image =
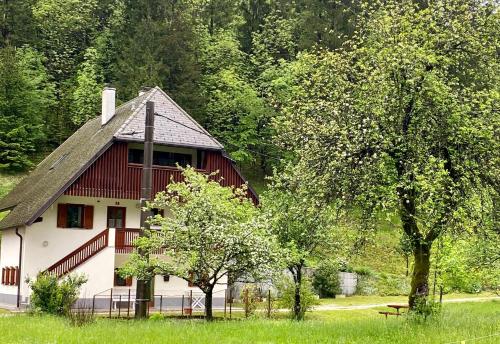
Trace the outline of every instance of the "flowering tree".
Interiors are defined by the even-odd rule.
[[[283,173],[274,177],[274,181],[270,189],[262,198],[262,205],[264,221],[276,237],[283,253],[283,262],[292,276],[294,289],[293,294],[294,303],[293,310],[293,315],[296,320],[302,320],[307,309],[303,309],[305,303],[300,299],[305,292],[300,289],[304,287],[303,270],[312,260],[325,258],[325,252],[328,256],[344,254],[350,239],[349,231],[339,226],[336,207],[326,203],[320,199],[311,196],[309,192],[301,187],[301,182],[295,178],[296,176]]]
[[[311,192],[373,218],[381,212],[395,212],[400,218],[402,231],[409,237],[414,261],[409,302],[412,308],[427,298],[432,243],[445,232],[476,232],[496,225],[495,211],[498,206],[500,148],[498,139],[499,69],[498,49],[499,11],[494,2],[478,0],[435,1],[422,8],[411,1],[386,1],[374,11],[368,11],[353,39],[337,52],[320,51],[316,54],[303,54],[291,69],[295,79],[294,96],[282,107],[285,114],[277,125],[281,145],[295,153],[294,170],[303,175],[302,182]]]
[[[258,210],[247,196],[246,186],[239,188],[223,187],[216,181],[211,180],[211,176],[199,173],[190,167],[183,171],[184,181],[168,184],[166,191],[158,193],[150,206],[154,208],[166,208],[168,213],[165,217],[158,215],[150,221],[161,226],[161,231],[150,231],[148,235],[135,241],[137,247],[149,253],[146,257],[143,255],[133,254],[127,265],[123,270],[124,274],[151,278],[156,274],[172,274],[183,278],[202,290],[206,297],[205,302],[207,320],[212,320],[212,300],[214,287],[221,282],[224,277],[258,276],[268,272],[276,260],[277,255],[273,238],[259,221]],[[155,254],[160,248],[165,253],[161,255]]]

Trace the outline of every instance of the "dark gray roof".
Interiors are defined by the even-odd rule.
[[[112,144],[113,140],[143,141],[145,107],[146,101],[151,100],[155,101],[155,111],[162,115],[171,117],[185,126],[174,123],[168,119],[156,116],[155,121],[155,143],[159,144],[216,149],[220,150],[224,148],[202,128],[160,89],[156,87],[142,95],[118,107],[115,115],[106,125],[102,126],[100,117],[90,120],[48,156],[6,196],[0,202],[0,211],[11,210],[8,214],[0,223],[0,230],[25,225],[30,225]],[[130,135],[125,134],[133,131],[137,133]]]
[[[220,150],[224,147],[214,138],[178,105],[164,92],[159,87],[153,89],[150,100],[155,102],[155,113],[160,115],[155,117],[155,126],[154,139],[155,143],[176,146],[193,147]],[[144,141],[145,108],[127,120],[118,131],[115,135],[116,139],[131,141]]]

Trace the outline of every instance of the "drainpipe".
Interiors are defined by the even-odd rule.
[[[17,226],[15,232],[19,238],[20,242],[19,247],[19,262],[18,266],[17,283],[17,308],[20,308],[21,290],[21,274],[22,254],[23,242],[23,238],[19,232],[19,228]]]

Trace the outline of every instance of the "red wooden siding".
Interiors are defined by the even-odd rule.
[[[140,199],[140,189],[141,185],[142,166],[136,165],[128,164],[128,147],[127,143],[121,142],[116,142],[69,187],[65,192],[66,195],[93,197],[129,199]],[[213,151],[207,151],[205,155],[205,160],[204,164],[206,172],[220,171],[216,178],[222,177],[221,185],[226,186],[240,186],[245,182],[229,158],[223,156],[221,152]],[[178,169],[170,167],[157,167],[153,169],[153,193],[163,191],[173,177],[173,181],[181,181],[182,177],[181,173]],[[250,191],[249,195],[256,204],[258,202],[257,197]]]

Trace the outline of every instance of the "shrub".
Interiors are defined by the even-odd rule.
[[[80,275],[69,275],[65,278],[61,280],[55,275],[47,273],[40,273],[35,280],[27,280],[28,284],[32,291],[30,302],[31,309],[35,312],[40,312],[57,315],[68,315],[71,307],[76,301],[78,297],[80,287],[87,281],[87,277]]]
[[[318,269],[314,272],[312,284],[314,288],[321,298],[330,297],[334,297],[338,294],[341,293],[340,282],[338,274],[337,266],[331,262],[326,262],[320,265],[319,265]]]
[[[149,320],[155,320],[153,321],[164,320],[165,318],[165,316],[163,314],[159,313],[154,313],[149,316]]]
[[[279,307],[290,309],[292,317],[294,317],[293,313],[295,301],[295,285],[290,278],[285,278],[278,286],[278,292],[280,296],[278,303]],[[306,278],[302,280],[300,291],[301,307],[302,313],[299,318],[304,318],[305,312],[311,310],[313,306],[319,304],[317,296],[314,292],[312,285],[309,279]]]
[[[375,275],[375,273],[370,267],[362,266],[360,267],[358,267],[354,268],[354,272],[359,276],[371,276]]]
[[[258,289],[255,285],[249,284],[245,284],[241,292],[243,304],[245,314],[245,318],[251,315],[254,315],[257,308],[258,304],[261,301],[261,297]]]
[[[399,275],[382,273],[378,274],[374,272],[368,272],[370,273],[358,274],[358,279],[357,283],[356,294],[361,295],[371,295],[390,296],[407,295],[410,289],[408,281],[408,277]]]
[[[408,314],[408,320],[419,323],[424,322],[430,317],[434,317],[438,316],[441,312],[442,308],[441,307],[441,303],[430,300],[422,299],[417,299],[415,306]]]

